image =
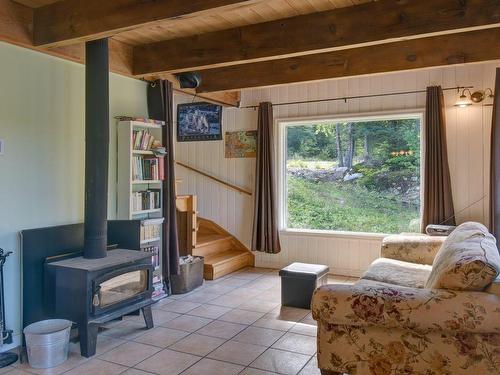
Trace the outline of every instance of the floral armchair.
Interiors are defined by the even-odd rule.
[[[380,259],[374,262],[355,285],[328,285],[318,288],[313,296],[312,313],[318,324],[318,364],[323,374],[420,374],[425,375],[450,374],[500,374],[500,277],[500,256],[493,237],[480,223],[466,223],[457,228],[448,238],[440,238],[424,236],[390,236],[383,241]]]

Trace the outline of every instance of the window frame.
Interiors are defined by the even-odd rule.
[[[423,139],[425,122],[425,109],[421,108],[391,111],[380,111],[357,113],[347,113],[331,115],[312,116],[290,117],[276,118],[274,121],[275,127],[278,131],[278,135],[275,139],[276,155],[276,163],[278,203],[278,227],[281,234],[297,234],[307,236],[332,237],[362,238],[367,239],[380,239],[391,234],[387,233],[355,232],[334,230],[287,228],[288,206],[287,202],[288,192],[286,167],[287,155],[287,146],[286,129],[291,126],[300,126],[307,122],[324,121],[353,122],[351,121],[361,122],[369,120],[385,120],[405,118],[414,118],[420,120],[420,218],[422,221],[423,205],[424,150],[424,143]]]

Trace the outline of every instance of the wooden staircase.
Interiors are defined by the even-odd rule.
[[[254,257],[253,253],[234,237],[221,227],[212,221],[198,217],[196,209],[196,196],[177,196],[177,203],[179,235],[179,245],[181,255],[192,255],[204,257],[204,278],[208,280],[213,280],[245,267],[254,265]]]
[[[245,267],[254,265],[254,255],[244,245],[222,228],[213,222],[202,218],[198,218],[199,227],[197,233],[197,241],[192,252],[193,255],[203,256],[205,259],[204,274],[204,278],[208,280],[213,280],[230,273]]]

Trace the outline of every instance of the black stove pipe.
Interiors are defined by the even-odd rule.
[[[109,136],[109,76],[108,39],[94,40],[86,43],[85,58],[86,62],[85,79],[85,203],[84,236],[84,258],[95,259],[107,257],[107,208],[108,186]]]

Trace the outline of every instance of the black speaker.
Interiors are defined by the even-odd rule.
[[[149,118],[155,120],[164,121],[165,119],[163,107],[163,98],[162,85],[161,81],[157,81],[148,83],[147,92],[147,96],[148,114]]]
[[[184,73],[180,73],[176,75],[179,81],[180,87],[183,89],[194,89],[200,86],[201,82],[201,78],[199,74],[198,73],[190,72],[186,72]]]

